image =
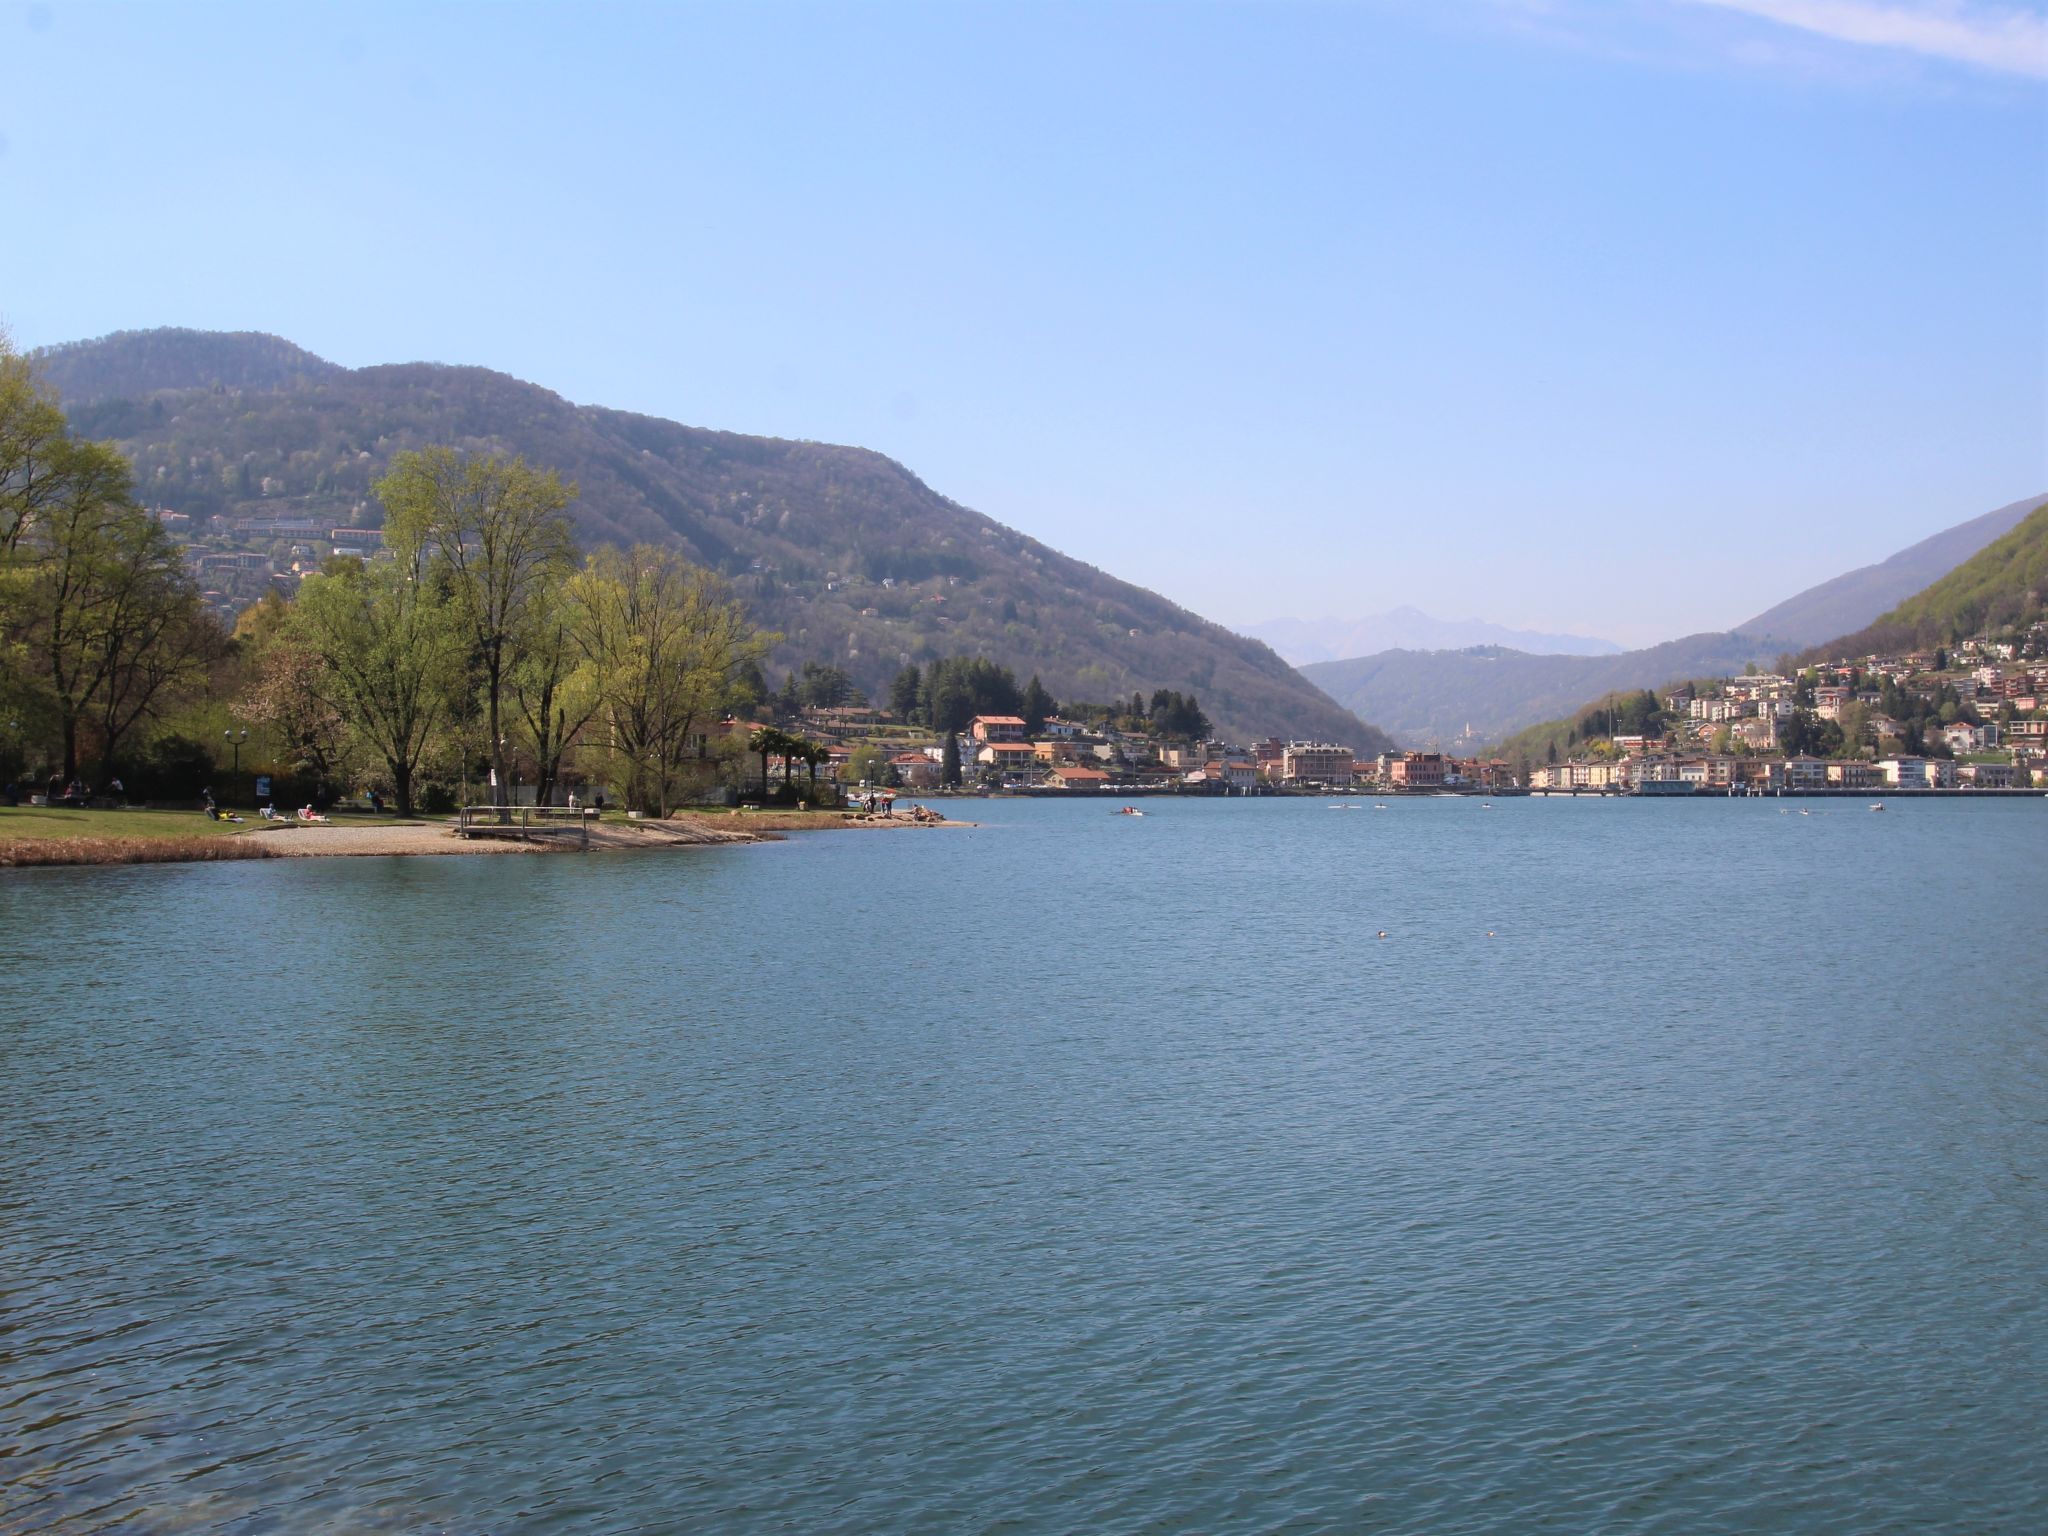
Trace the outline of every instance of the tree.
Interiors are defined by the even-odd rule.
[[[918,714],[922,690],[922,677],[916,664],[906,664],[891,683],[889,709],[899,720],[911,722]]]
[[[450,714],[451,701],[462,682],[466,625],[439,584],[427,580],[417,555],[412,561],[383,562],[307,578],[294,605],[291,634],[319,664],[309,678],[318,698],[348,722],[350,734],[387,769],[399,815],[412,813],[415,778]]]
[[[844,777],[847,782],[859,784],[880,784],[885,782],[888,763],[886,751],[872,743],[865,743],[852,750],[844,771]]]
[[[506,675],[516,733],[534,757],[537,804],[549,804],[562,775],[564,760],[572,744],[603,706],[603,695],[575,637],[580,620],[573,597],[565,590],[557,599],[546,604],[529,631],[523,651]]]
[[[837,708],[853,702],[857,691],[848,675],[839,667],[806,661],[803,665],[799,692],[802,705],[818,709]]]
[[[775,638],[755,631],[720,579],[667,551],[641,545],[628,553],[609,546],[593,552],[569,586],[574,635],[601,703],[591,724],[602,726],[604,747],[621,776],[630,807],[666,815],[683,759],[704,743],[702,725],[728,704],[749,661],[756,664]]]
[[[1868,706],[1857,700],[1852,700],[1841,707],[1835,722],[1843,739],[1836,755],[1844,757],[1856,757],[1862,754],[1865,738],[1870,728],[1870,711]]]
[[[249,720],[270,729],[288,765],[296,772],[308,774],[321,786],[340,783],[347,768],[350,740],[347,724],[321,674],[323,664],[298,635],[286,635],[263,651],[257,665],[256,680],[242,703]]]
[[[941,765],[941,784],[947,788],[958,788],[962,781],[962,765],[957,735],[949,731],[946,735],[943,747]]]
[[[1202,739],[1208,734],[1209,723],[1193,696],[1184,697],[1176,691],[1161,688],[1153,693],[1148,712],[1148,723],[1155,734],[1179,738]]]
[[[1021,713],[1026,725],[1027,733],[1035,733],[1041,729],[1046,719],[1056,712],[1056,704],[1052,697],[1043,686],[1038,676],[1034,674],[1025,688],[1021,705]]]
[[[503,701],[508,675],[520,663],[544,618],[546,605],[575,563],[574,538],[564,510],[577,493],[553,472],[530,469],[522,459],[464,455],[449,447],[400,453],[373,489],[387,509],[386,540],[402,555],[425,555],[448,588],[451,609],[471,649],[484,697],[491,760],[501,792],[508,781]]]
[[[36,378],[31,361],[14,350],[4,332],[0,332],[0,562],[10,559],[29,530],[37,525],[46,509],[69,493],[68,482],[81,471],[91,475],[98,467],[89,445],[78,444],[72,437],[57,397]]]
[[[795,740],[788,733],[773,727],[761,727],[750,735],[748,742],[749,749],[759,755],[761,760],[761,793],[765,800],[769,792],[771,758],[782,756]]]
[[[923,673],[923,710],[926,723],[943,733],[963,730],[976,714],[1017,714],[1023,697],[1010,670],[984,658],[960,656],[931,662]]]
[[[80,766],[79,730],[97,709],[103,767],[129,729],[195,668],[210,638],[198,628],[197,600],[177,547],[158,523],[132,504],[128,462],[109,446],[74,443],[66,466],[12,552],[19,564],[15,618],[55,717],[65,778],[76,777]]]

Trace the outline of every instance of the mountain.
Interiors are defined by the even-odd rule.
[[[2034,622],[2048,613],[2048,500],[2041,500],[2005,535],[1863,629],[1817,647],[1812,659],[1836,659],[1944,645],[1969,636]]]
[[[1296,666],[1396,650],[1448,650],[1484,645],[1501,646],[1533,654],[1605,655],[1618,653],[1624,648],[1609,640],[1573,635],[1517,630],[1480,620],[1441,620],[1407,605],[1387,612],[1354,620],[1279,618],[1245,628],[1244,633],[1268,643],[1286,660]]]
[[[103,338],[46,348],[37,355],[45,377],[58,387],[69,407],[115,397],[190,389],[265,390],[339,376],[347,371],[281,338],[257,332],[223,333],[165,329],[116,333]]]
[[[1724,633],[1706,633],[1611,656],[1537,656],[1500,647],[1479,647],[1456,651],[1391,651],[1352,660],[1307,665],[1302,673],[1354,712],[1365,710],[1403,743],[1470,750],[1527,726],[1565,713],[1600,693],[1649,687],[1692,676],[1716,676],[1744,670],[1753,661],[1768,664],[1775,652],[1752,638]]]
[[[1521,729],[1562,716],[1604,693],[1655,688],[1688,678],[1727,675],[1813,644],[1808,635],[1823,639],[1871,624],[1887,608],[1974,555],[2019,523],[2043,499],[2038,497],[1994,511],[1943,531],[1880,563],[1818,585],[1750,620],[1736,631],[1699,634],[1651,647],[1603,656],[1545,656],[1494,646],[1453,650],[1394,649],[1347,660],[1304,664],[1303,674],[1348,708],[1379,723],[1405,743],[1467,746],[1500,740]]]
[[[115,441],[135,462],[139,492],[148,502],[192,515],[311,514],[335,526],[381,523],[370,489],[395,452],[434,443],[523,455],[579,483],[576,515],[584,541],[663,543],[724,574],[757,622],[786,636],[775,663],[831,662],[877,696],[903,663],[962,653],[986,655],[1026,677],[1036,672],[1055,696],[1103,701],[1162,688],[1194,693],[1220,733],[1243,741],[1274,734],[1381,750],[1389,740],[1306,681],[1271,650],[944,498],[897,463],[867,450],[706,430],[627,412],[573,404],[548,390],[486,369],[417,363],[346,370],[265,334],[156,330],[67,345],[38,354],[81,434]]]
[[[1860,629],[1967,560],[2016,526],[2045,499],[2039,495],[1982,515],[1938,533],[1874,565],[1859,568],[1804,591],[1736,627],[1740,632],[1772,637],[1779,649],[1802,649]]]
[[[1799,662],[1839,661],[1939,647],[1975,635],[1992,635],[2048,617],[2048,500],[2034,505],[2017,526],[1866,628],[1809,650]],[[1635,730],[1631,715],[1656,702],[1618,693],[1583,703],[1570,715],[1529,726],[1500,742],[1496,750],[1511,760],[1541,761],[1546,755],[1570,753],[1574,744],[1623,729]],[[1687,676],[1704,675],[1687,668]]]

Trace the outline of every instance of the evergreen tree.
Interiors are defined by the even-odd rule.
[[[949,731],[944,742],[942,758],[942,785],[948,788],[958,788],[962,780],[962,769],[958,738],[954,733]]]
[[[923,683],[919,668],[914,664],[908,664],[900,671],[892,683],[889,698],[889,706],[892,713],[905,722],[912,722],[920,712]]]
[[[1025,721],[1027,732],[1035,733],[1042,728],[1044,721],[1056,711],[1055,701],[1044,688],[1038,676],[1034,674],[1025,689],[1021,707],[1022,716]]]

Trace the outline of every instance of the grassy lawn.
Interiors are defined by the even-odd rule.
[[[251,812],[241,828],[227,822],[213,822],[197,810],[151,810],[139,809],[93,810],[0,805],[0,842],[80,837],[130,839],[186,838],[234,834],[260,824]]]

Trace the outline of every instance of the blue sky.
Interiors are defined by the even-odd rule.
[[[1226,622],[1375,612],[1395,605],[1642,642],[1735,622],[1805,586],[2048,483],[2048,0],[1354,0],[1319,4],[149,5],[0,3],[0,199],[0,316],[25,346],[160,324],[274,331],[347,365],[423,358],[490,365],[586,400],[720,428],[864,444],[897,457],[943,493]]]

